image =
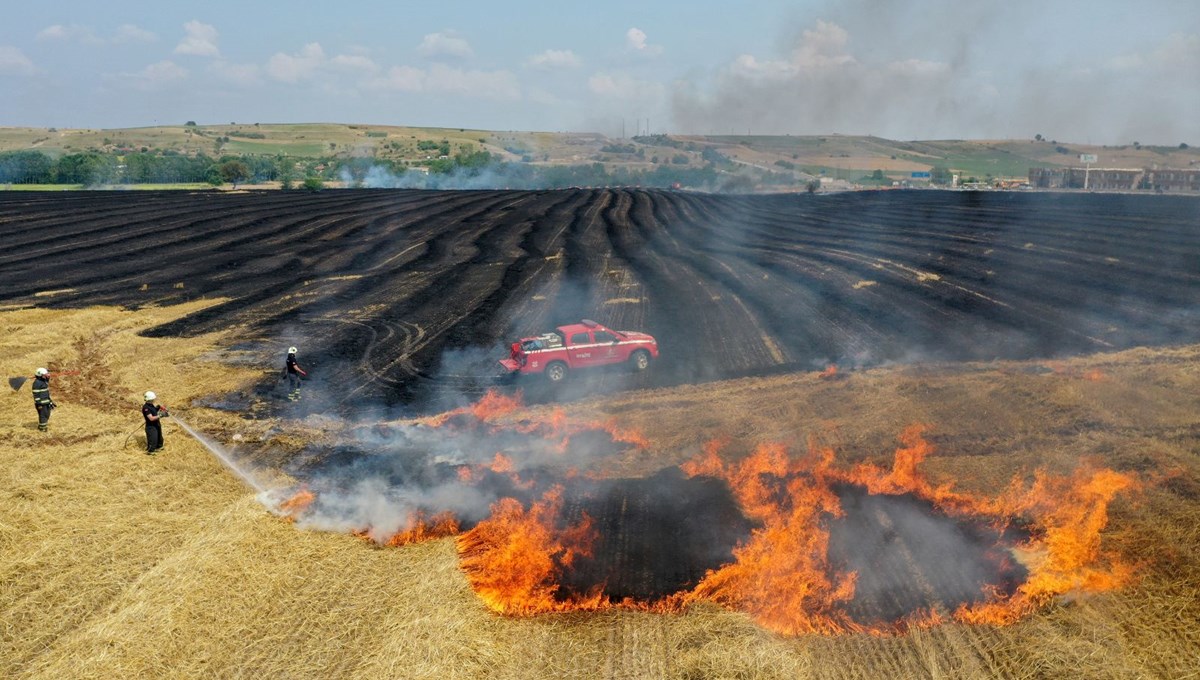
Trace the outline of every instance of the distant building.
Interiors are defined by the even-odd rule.
[[[1029,168],[1029,185],[1038,188],[1063,189],[1083,189],[1086,180],[1088,190],[1111,191],[1127,191],[1142,190],[1164,192],[1200,192],[1200,169],[1156,168],[1090,168],[1069,167],[1065,168]]]

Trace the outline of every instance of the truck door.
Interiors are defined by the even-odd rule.
[[[591,333],[586,331],[572,334],[567,340],[567,351],[571,364],[571,368],[577,368],[589,366],[595,364],[595,354],[592,342]]]
[[[618,345],[618,338],[614,335],[606,331],[598,330],[593,330],[593,343],[595,346],[593,355],[596,359],[596,364],[606,364],[619,363],[625,359],[621,354],[626,348]]]

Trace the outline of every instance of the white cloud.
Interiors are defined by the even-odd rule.
[[[220,55],[217,45],[218,33],[215,27],[197,20],[193,20],[184,24],[185,36],[173,51],[177,54],[215,57]]]
[[[390,69],[385,76],[371,80],[367,84],[371,89],[410,92],[443,93],[492,100],[516,100],[521,98],[521,89],[516,77],[509,71],[501,70],[491,71],[463,69],[442,64],[432,64],[428,70],[407,66],[396,66]]]
[[[166,85],[182,80],[187,77],[189,71],[169,60],[165,60],[147,66],[138,72],[118,74],[116,77],[134,88],[142,90],[154,90]]]
[[[59,40],[77,42],[88,44],[98,44],[102,42],[90,27],[73,24],[69,25],[55,24],[42,29],[35,38],[40,41]]]
[[[352,71],[359,71],[369,74],[373,74],[379,71],[379,67],[371,58],[358,54],[349,55],[343,54],[338,54],[330,62],[333,66]]]
[[[154,33],[132,24],[124,24],[117,29],[114,40],[116,42],[154,42],[158,40],[158,36]]]
[[[266,67],[267,73],[273,78],[284,82],[293,83],[313,77],[326,60],[324,51],[320,44],[313,42],[305,45],[298,54],[292,55],[277,53],[270,58]]]
[[[648,44],[646,33],[640,29],[632,26],[626,33],[626,44],[628,48],[635,52],[646,55],[652,56],[660,54],[664,51],[661,45]]]
[[[95,30],[88,26],[73,24],[69,25],[55,24],[42,29],[35,37],[40,41],[52,41],[57,40],[75,42],[88,45],[97,45],[116,44],[132,42],[152,42],[158,39],[157,35],[151,32],[132,24],[125,24],[117,28],[115,32],[109,37],[101,37]]]
[[[571,50],[559,50],[547,49],[547,50],[528,59],[527,64],[530,67],[545,70],[564,69],[577,67],[581,65],[581,61],[577,55]]]
[[[0,75],[29,75],[33,73],[35,69],[33,64],[24,54],[20,49],[12,46],[4,46],[0,45]]]
[[[417,48],[420,55],[429,59],[446,58],[465,59],[473,56],[473,51],[468,42],[453,31],[444,31],[425,35],[421,43]]]

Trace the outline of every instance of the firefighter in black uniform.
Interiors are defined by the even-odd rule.
[[[38,416],[38,430],[44,432],[48,431],[48,422],[52,409],[57,406],[50,397],[49,382],[50,378],[49,371],[45,368],[38,368],[35,372],[35,377],[32,386],[33,399]]]
[[[308,375],[298,364],[296,360],[297,348],[293,346],[288,349],[285,365],[285,376],[288,382],[290,389],[288,396],[289,401],[295,402],[300,400],[301,394],[301,377]]]
[[[148,455],[153,455],[164,447],[164,441],[162,431],[161,419],[169,416],[167,409],[154,403],[156,396],[153,391],[146,391],[144,395],[144,404],[141,411],[145,421],[145,429]]]

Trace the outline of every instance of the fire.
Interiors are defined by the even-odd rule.
[[[289,521],[294,521],[305,512],[316,499],[316,495],[305,487],[301,486],[299,490],[286,500],[279,504],[278,509]]]
[[[527,510],[515,499],[505,497],[492,506],[492,516],[458,538],[461,565],[476,592],[490,608],[500,613],[520,614],[599,608],[607,602],[599,592],[578,599],[560,599],[558,581],[563,569],[567,569],[578,556],[589,555],[594,532],[591,520],[585,515],[579,523],[563,527],[560,521],[562,489],[556,486]]]
[[[416,512],[410,519],[408,523],[410,527],[395,534],[387,540],[386,544],[393,547],[428,540],[457,535],[460,531],[460,524],[454,515],[445,511],[428,517],[422,512]]]
[[[1133,567],[1101,549],[1100,532],[1108,523],[1107,507],[1118,493],[1136,487],[1137,483],[1131,476],[1104,469],[1084,467],[1070,477],[1053,477],[1039,472],[1030,488],[1007,502],[1033,515],[1045,536],[1023,548],[1043,553],[1033,566],[1028,578],[1011,601],[995,601],[974,607],[960,607],[954,617],[964,622],[1002,625],[1011,623],[1057,596],[1071,592],[1090,593],[1107,591],[1123,586],[1133,578]]]
[[[547,468],[578,434],[601,431],[628,449],[648,449],[651,443],[639,432],[621,427],[616,420],[571,422],[560,408],[508,424],[521,399],[490,393],[478,403],[431,419],[427,425],[440,428],[456,416],[453,427],[510,437],[515,433],[545,440],[543,450],[553,455],[530,468],[530,459],[513,446],[454,469],[447,474],[465,489],[507,477],[502,495],[490,506],[490,515],[474,524],[436,508],[415,511],[393,536],[372,538],[392,546],[456,535],[461,567],[475,592],[495,612],[512,615],[624,607],[665,611],[707,601],[748,614],[763,627],[788,635],[858,631],[884,633],[951,620],[977,624],[1010,624],[1064,594],[1102,592],[1130,583],[1135,570],[1101,546],[1110,502],[1139,483],[1131,476],[1087,464],[1067,477],[1038,471],[1027,481],[1018,477],[994,497],[958,491],[950,483],[934,484],[923,475],[922,465],[934,452],[925,424],[915,424],[902,431],[890,465],[838,466],[834,450],[811,439],[805,452],[794,456],[783,443],[762,443],[740,461],[724,455],[729,439],[710,441],[676,473],[678,479],[718,485],[727,503],[745,522],[714,561],[671,582],[671,590],[653,591],[643,599],[606,593],[604,584],[571,577],[611,566],[595,556],[596,545],[606,545],[614,517],[605,515],[598,524],[578,504],[609,481],[584,470]],[[1017,539],[995,530],[995,543],[977,549],[983,558],[996,561],[995,582],[983,581],[975,595],[941,605],[937,597],[915,603],[889,619],[872,620],[853,613],[858,589],[872,580],[847,567],[847,558],[830,559],[831,524],[845,516],[844,501],[864,506],[868,497],[908,498],[911,507],[934,508],[941,516],[993,527],[1022,526]],[[291,519],[305,514],[317,498],[304,487],[279,506]],[[878,526],[891,530],[886,516]],[[564,484],[571,494],[568,512]]]
[[[480,422],[490,423],[509,415],[521,408],[523,404],[523,399],[521,393],[517,392],[511,395],[505,395],[494,389],[489,389],[479,401],[467,406],[442,413],[427,420],[428,424],[434,427],[441,427],[456,416],[470,415]]]
[[[734,550],[735,562],[709,574],[683,599],[688,602],[713,601],[734,609],[751,612],[758,620],[780,633],[795,634],[818,632],[830,633],[858,628],[835,606],[853,597],[855,577],[853,573],[830,577],[826,556],[829,535],[820,522],[822,513],[841,514],[840,504],[824,477],[829,459],[826,450],[810,447],[810,475],[797,474],[800,468],[790,462],[781,445],[760,445],[750,457],[735,465],[723,465],[716,454],[717,445],[710,442],[700,460],[685,466],[685,473],[719,477],[729,483],[746,514],[764,523],[744,546]]]
[[[838,377],[838,367],[834,364],[830,364],[825,369],[818,373],[818,379],[831,380]]]

